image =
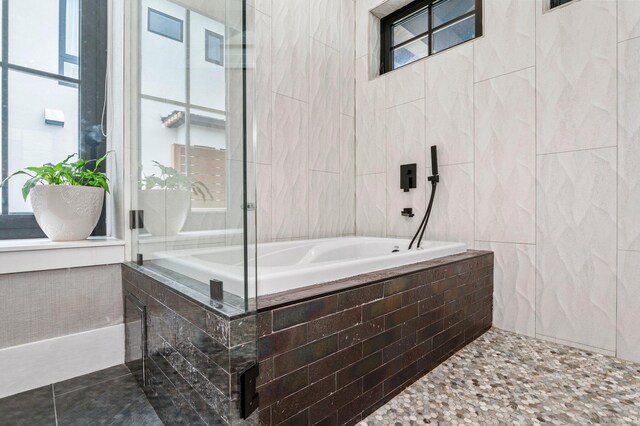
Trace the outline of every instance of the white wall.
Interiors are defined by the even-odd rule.
[[[640,338],[636,328],[640,298],[640,106],[640,2],[633,0],[581,0],[545,13],[542,0],[484,1],[484,36],[381,77],[371,78],[369,64],[378,50],[370,35],[371,9],[380,3],[376,0],[357,0],[356,31],[356,150],[357,234],[409,237],[416,229],[428,199],[429,145],[438,145],[441,179],[428,232],[428,238],[464,241],[471,247],[495,251],[494,324],[498,327],[640,362]],[[400,163],[417,162],[421,176],[418,189],[404,194],[398,187]],[[401,218],[400,209],[412,206],[418,215],[412,219]]]
[[[256,101],[258,213],[258,241],[353,235],[355,231],[354,66],[354,0],[316,0],[309,2],[294,0],[256,0]]]

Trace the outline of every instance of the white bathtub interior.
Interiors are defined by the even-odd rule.
[[[467,248],[465,243],[433,241],[422,242],[420,249],[407,250],[410,240],[404,239],[361,237],[345,237],[257,244],[257,297],[376,271],[465,252]],[[244,255],[242,245],[217,248],[156,252],[153,257],[156,264],[170,269],[206,284],[212,279],[222,281],[224,290],[237,296],[244,297],[244,272],[243,267]],[[254,281],[256,268],[250,259],[249,263],[250,279]],[[249,247],[250,252],[256,247]],[[249,294],[250,298],[256,294]]]

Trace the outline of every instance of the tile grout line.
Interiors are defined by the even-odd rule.
[[[53,383],[51,386],[52,390],[52,394],[54,413],[54,417],[56,426],[58,426],[58,419],[56,402],[55,395],[55,386]]]

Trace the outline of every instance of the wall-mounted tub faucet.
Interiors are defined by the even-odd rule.
[[[434,144],[431,149],[432,175],[428,177],[428,181],[431,182],[432,186],[431,194],[428,206],[422,221],[419,227],[410,243],[408,248],[410,251],[415,241],[418,237],[417,248],[419,248],[430,216],[432,208],[436,190],[437,183],[439,182],[438,168],[437,153],[437,148]]]
[[[400,166],[400,186],[405,192],[409,192],[410,189],[416,188],[417,176],[417,166],[414,162],[414,164],[405,164]]]

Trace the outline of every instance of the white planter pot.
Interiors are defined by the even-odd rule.
[[[86,239],[91,233],[98,222],[104,201],[104,189],[95,187],[60,185],[38,185],[30,190],[30,200],[37,223],[48,237],[53,241],[73,241]]]
[[[144,213],[144,226],[153,236],[174,236],[178,234],[184,225],[190,210],[191,192],[186,190],[140,190],[140,199]]]

